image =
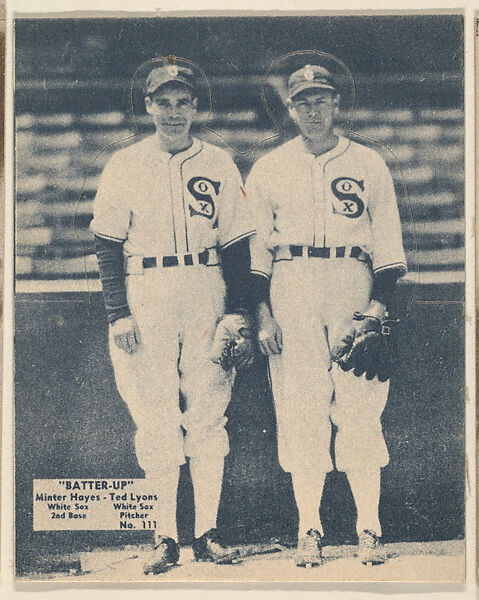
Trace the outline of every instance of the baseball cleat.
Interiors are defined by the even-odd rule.
[[[167,571],[178,563],[180,553],[180,549],[178,543],[170,537],[166,536],[159,536],[155,538],[155,543],[153,555],[149,559],[143,566],[144,575],[153,574],[159,574]]]
[[[213,528],[204,533],[201,537],[195,539],[192,545],[194,556],[197,561],[202,561],[213,562],[217,564],[231,564],[239,561],[240,556],[238,550],[232,550],[227,548],[220,540],[217,529]]]
[[[364,530],[359,536],[359,547],[358,556],[364,566],[371,566],[383,564],[387,558],[383,545],[380,540],[379,536],[373,530]]]
[[[322,540],[321,535],[316,529],[309,529],[305,536],[301,537],[298,541],[297,549],[295,558],[296,566],[306,568],[321,566],[323,562],[322,549]]]

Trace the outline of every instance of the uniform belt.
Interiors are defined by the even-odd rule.
[[[182,256],[172,255],[173,256],[153,257],[143,257],[142,264],[144,269],[160,267],[175,267],[180,265],[180,260],[182,265],[187,266],[191,266],[195,264],[207,265],[210,251],[206,250],[198,254],[193,254],[189,253]]]
[[[359,246],[355,246],[348,248],[346,246],[332,247],[317,247],[297,245],[290,245],[289,248],[292,257],[301,257],[305,256],[309,257],[326,258],[345,258],[343,257],[359,258],[364,252]]]
[[[189,253],[182,255],[174,255],[155,257],[150,257],[134,256],[126,257],[125,265],[127,274],[141,274],[145,269],[175,267],[185,267],[197,265],[214,266],[218,265],[218,256],[215,248],[209,250],[205,250],[199,253]]]

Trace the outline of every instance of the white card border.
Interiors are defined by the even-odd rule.
[[[457,2],[420,2],[403,1],[399,8],[397,3],[383,1],[375,3],[358,0],[354,3],[341,0],[321,2],[322,10],[317,11],[318,1],[264,0],[262,10],[253,13],[258,15],[280,10],[283,15],[304,11],[319,14],[358,13],[365,10],[375,14],[389,14],[409,9],[415,13],[460,12],[464,9],[465,21],[465,87],[466,109],[465,113],[466,145],[465,173],[466,193],[466,387],[468,400],[466,404],[466,448],[468,471],[466,495],[466,585],[400,584],[317,584],[313,585],[287,584],[201,584],[149,585],[147,590],[144,584],[79,584],[66,586],[61,584],[20,584],[14,582],[13,573],[14,540],[13,497],[13,339],[11,327],[13,314],[12,280],[13,276],[13,201],[6,201],[4,323],[3,439],[2,448],[1,570],[1,597],[29,598],[38,593],[53,598],[63,598],[66,593],[75,598],[122,598],[131,593],[140,598],[156,598],[160,595],[177,598],[201,598],[212,597],[231,598],[261,595],[278,598],[289,592],[300,593],[302,597],[314,594],[314,598],[364,598],[387,594],[387,598],[412,597],[411,594],[420,594],[420,598],[476,598],[476,467],[475,350],[475,206],[475,132],[474,97],[474,16],[479,7],[479,1]],[[79,11],[69,16],[82,17],[94,10],[96,16],[102,11],[109,11],[107,16],[160,15],[168,12],[201,11],[201,15],[225,13],[225,5],[229,10],[227,14],[243,13],[257,8],[257,1],[251,0],[221,2],[221,0],[163,0],[160,5],[159,0],[135,0],[135,11],[129,10],[132,0],[69,0],[10,0],[7,5],[5,134],[6,198],[13,199],[13,105],[12,16],[59,16],[63,12]]]

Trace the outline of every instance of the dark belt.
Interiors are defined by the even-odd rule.
[[[334,256],[337,258],[344,258],[346,255],[346,246],[329,248],[331,247],[317,247],[297,245],[289,245],[292,257],[300,257],[305,256],[323,258],[330,258]],[[362,252],[361,248],[357,246],[352,246],[348,257],[354,258],[358,258]]]
[[[194,254],[189,253],[179,257],[176,255],[168,256],[164,256],[159,260],[163,261],[158,265],[158,257],[143,257],[143,269],[154,268],[159,266],[166,267],[172,267],[179,266],[179,261],[182,257],[185,266],[190,266],[194,265]],[[208,261],[209,254],[208,250],[205,250],[197,255],[199,264],[206,265]]]

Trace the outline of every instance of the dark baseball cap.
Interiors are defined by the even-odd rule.
[[[303,90],[312,88],[327,89],[337,91],[332,74],[326,68],[316,65],[305,65],[305,66],[291,74],[288,81],[288,86],[289,98],[291,98]]]
[[[162,86],[170,82],[179,82],[193,89],[195,88],[195,77],[193,71],[186,67],[180,66],[176,64],[166,64],[151,71],[145,81],[145,91],[146,95],[152,94]]]

